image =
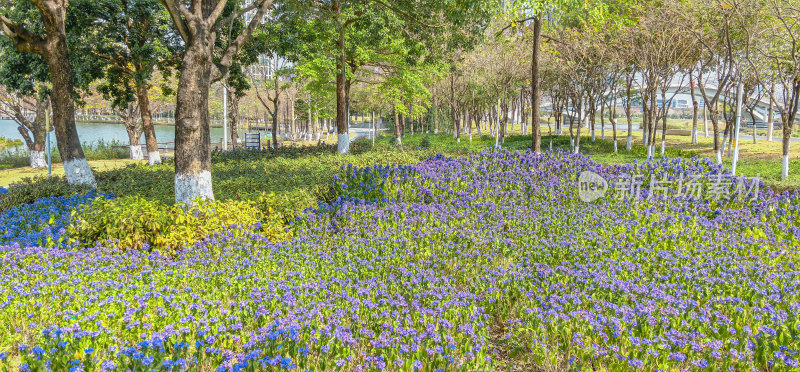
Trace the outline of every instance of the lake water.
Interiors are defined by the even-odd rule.
[[[128,136],[123,124],[102,123],[92,123],[78,122],[76,124],[80,140],[83,144],[94,144],[101,140],[107,143],[113,141],[117,141],[124,145],[128,144]],[[17,128],[18,124],[14,121],[6,120],[0,120],[0,137],[23,140]],[[155,125],[155,129],[157,139],[159,143],[170,142],[174,142],[174,126]],[[210,135],[212,142],[218,142],[223,136],[223,128],[219,127],[212,127]],[[55,134],[51,132],[51,140],[54,147],[55,145]],[[244,131],[240,130],[240,139],[243,138]],[[142,136],[141,143],[145,143],[144,136]]]

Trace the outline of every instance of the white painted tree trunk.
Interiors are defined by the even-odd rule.
[[[614,140],[614,153],[617,153],[618,151],[618,141],[616,140]]]
[[[664,156],[665,154],[665,142],[663,139],[661,142],[660,152],[661,156]]]
[[[631,151],[632,147],[632,133],[629,132],[627,137],[626,144],[626,149],[627,151]]]
[[[721,152],[724,156],[724,150],[726,147],[727,140],[727,136],[723,136],[721,144]]]
[[[720,148],[716,153],[716,163],[719,165],[723,164],[722,163],[722,148]]]
[[[130,145],[129,147],[130,159],[133,160],[143,160],[144,158],[143,152],[141,146],[142,145]]]
[[[48,166],[44,151],[30,151],[30,164],[31,168],[47,168]]]
[[[604,140],[606,139],[605,130],[605,124],[603,120],[601,120],[601,139]],[[601,114],[602,116],[602,113]]]
[[[149,152],[148,155],[148,165],[153,165],[160,164],[162,161],[159,151],[155,151],[153,152]]]
[[[194,205],[198,199],[214,200],[211,172],[207,171],[203,171],[195,174],[175,174],[175,202],[179,204],[182,203],[189,205]]]
[[[68,184],[73,185],[87,185],[92,187],[96,187],[96,181],[86,159],[84,158],[76,158],[71,160],[63,162],[63,165]]]
[[[337,150],[339,154],[344,154],[349,152],[349,147],[350,143],[349,133],[340,133],[342,134],[337,134]]]
[[[767,129],[767,133],[768,141],[773,141],[774,122],[771,108],[772,104],[770,104],[770,109],[768,113],[766,115],[767,120],[768,118]]]
[[[782,157],[782,180],[786,181],[787,179],[788,181],[789,173],[789,155],[787,154]]]

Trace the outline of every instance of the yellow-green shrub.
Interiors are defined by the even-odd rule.
[[[193,207],[170,205],[136,196],[107,200],[99,199],[88,208],[74,213],[68,235],[80,242],[94,242],[115,241],[119,247],[126,249],[142,249],[146,244],[152,249],[175,249],[188,246],[194,242],[234,224],[249,227],[261,221],[261,229],[272,241],[285,240],[291,236],[282,220],[276,215],[265,215],[253,201],[200,201]]]

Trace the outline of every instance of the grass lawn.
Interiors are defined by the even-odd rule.
[[[0,170],[0,186],[7,186],[11,184],[19,182],[26,178],[46,177],[49,171],[45,168],[35,169],[28,167],[20,167]],[[109,160],[90,160],[89,163],[93,170],[98,171],[104,171],[121,168],[131,164],[146,164],[146,161],[136,161],[128,159],[113,159]],[[54,163],[52,166],[52,172],[53,176],[60,177],[64,176],[64,170],[61,163]]]
[[[781,181],[781,141],[758,140],[754,145],[751,139],[742,139],[740,143],[740,159],[737,171],[743,175],[760,177],[770,185],[780,189],[800,188],[800,143],[790,143],[790,176],[788,181]],[[618,132],[618,152],[614,154],[610,131],[606,131],[606,141],[602,140],[598,130],[595,144],[587,136],[582,139],[581,151],[601,163],[612,164],[628,163],[645,160],[645,150],[641,143],[641,133],[634,133],[634,147],[630,153],[625,150],[626,132]],[[494,138],[488,136],[478,137],[474,135],[471,143],[468,136],[463,137],[459,144],[451,135],[430,135],[430,145],[424,152],[425,156],[437,153],[453,156],[464,155],[494,145]],[[714,158],[712,137],[698,137],[698,144],[692,145],[689,136],[667,136],[667,156],[688,158],[694,156]],[[275,162],[268,162],[258,166],[244,163],[235,176],[229,171],[214,178],[216,183],[228,183],[232,187],[238,182],[243,182],[251,171],[256,179],[278,169],[272,166],[294,168],[283,162],[284,157],[279,156]],[[0,170],[0,186],[10,185],[27,178],[47,176],[47,169],[35,170],[27,167]],[[123,168],[129,165],[145,163],[124,159],[88,161],[94,170],[99,172]],[[502,147],[523,151],[530,146],[530,137],[512,133]],[[392,138],[384,136],[376,141],[381,157],[391,161],[391,153],[399,151],[390,144]],[[403,146],[408,149],[419,148],[426,134],[407,135],[403,140]],[[172,175],[162,174],[170,171],[172,164],[150,169],[166,183],[172,182]],[[569,146],[567,135],[553,138],[555,149],[567,150]],[[362,154],[371,148],[371,140],[360,140],[355,151]],[[299,149],[317,144],[310,142],[291,144],[286,141],[285,146]],[[320,164],[346,164],[351,161],[346,158],[337,161],[333,156],[331,160],[323,160]],[[63,169],[60,164],[54,164],[52,173],[56,176],[63,176]],[[421,159],[418,155],[410,156],[414,151],[404,154],[404,160]],[[543,138],[543,149],[548,150],[550,138],[547,134]],[[274,183],[274,177],[264,177],[263,182],[267,185]],[[723,160],[726,167],[730,167],[731,158],[725,156]],[[293,172],[282,172],[289,180],[294,179]],[[327,143],[333,145],[337,142],[334,134]],[[149,167],[137,167],[141,172],[147,172]],[[143,189],[143,194],[153,194]],[[223,198],[227,197],[228,193],[223,193]]]
[[[750,139],[740,141],[740,157],[737,174],[762,178],[767,184],[781,190],[800,188],[800,143],[791,143],[790,152],[790,172],[788,181],[781,180],[781,143],[777,141],[759,141],[754,145]],[[581,152],[604,164],[620,164],[646,160],[646,149],[641,144],[641,133],[634,133],[634,146],[630,152],[625,150],[626,132],[618,132],[618,152],[614,154],[611,133],[607,132],[606,140],[602,140],[598,130],[595,144],[591,142],[590,137],[583,137],[581,143]],[[689,158],[696,156],[714,159],[713,146],[713,137],[699,137],[697,146],[692,144],[690,137],[678,136],[667,136],[667,156]],[[485,147],[494,145],[494,138],[487,136],[479,137],[473,136],[472,142],[465,136],[459,144],[452,136],[446,135],[430,136],[431,148],[446,154],[461,154],[472,151],[476,152]],[[513,150],[525,151],[530,145],[530,136],[512,135],[507,138],[503,147]],[[569,150],[569,136],[553,136],[553,149]],[[412,148],[419,147],[425,135],[416,134],[403,139],[403,145]],[[549,149],[550,136],[543,136],[542,145],[543,150]],[[724,156],[723,163],[730,169],[732,159]],[[378,142],[382,145],[388,145],[390,139],[384,138]],[[657,147],[656,159],[660,158],[659,147]]]

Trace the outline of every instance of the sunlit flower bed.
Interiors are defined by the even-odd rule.
[[[64,246],[71,245],[65,231],[70,224],[72,213],[89,204],[99,197],[109,198],[111,197],[91,190],[90,192],[69,197],[54,197],[42,198],[31,204],[16,206],[0,212],[0,244],[15,243],[21,247],[36,246]]]
[[[22,369],[223,370],[485,370],[533,367],[666,370],[703,368],[743,370],[797,366],[800,330],[797,263],[800,240],[798,197],[762,190],[757,201],[711,201],[666,197],[630,202],[608,198],[587,204],[578,200],[576,178],[581,171],[592,170],[607,178],[630,171],[674,178],[679,173],[716,174],[722,170],[705,161],[669,161],[605,168],[580,155],[561,153],[529,154],[489,151],[463,159],[436,158],[408,167],[383,166],[349,170],[346,179],[337,180],[338,202],[320,205],[300,216],[294,226],[300,239],[273,245],[248,228],[236,227],[203,242],[176,258],[103,247],[82,251],[11,246],[0,248],[0,359]]]

